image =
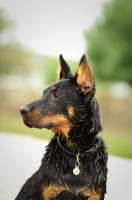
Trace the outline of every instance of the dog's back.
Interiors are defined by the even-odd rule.
[[[96,135],[102,130],[100,122],[99,109],[98,103],[94,97],[95,91],[95,85],[94,78],[85,56],[82,57],[76,74],[72,75],[69,67],[61,55],[60,57],[60,66],[58,74],[58,81],[50,85],[44,92],[43,97],[20,108],[24,123],[29,127],[53,129],[54,135],[46,149],[46,152],[42,160],[42,164],[36,173],[30,178],[27,181],[24,185],[15,200],[66,200],[103,200],[106,192],[107,170],[107,152],[103,140]]]

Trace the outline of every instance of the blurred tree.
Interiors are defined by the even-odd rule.
[[[13,26],[14,22],[13,24],[13,21],[9,20],[6,15],[4,10],[1,8],[0,9],[0,34],[7,30],[8,29],[12,26]]]
[[[19,75],[28,73],[31,70],[29,70],[31,59],[31,53],[30,53],[23,48],[22,45],[16,42],[17,43],[13,42],[15,43],[11,43],[4,45],[0,46],[0,74],[19,74]]]
[[[94,73],[101,79],[111,81],[126,81],[132,85],[132,0],[126,0],[128,1],[120,0],[114,0],[104,5],[103,13],[102,18],[96,21],[94,27],[89,31],[85,31],[85,36],[88,46],[87,53],[91,62],[93,66]]]
[[[11,27],[15,26],[14,25],[14,22],[9,19],[8,18],[5,12],[1,7],[0,9],[0,74],[19,73],[27,73],[29,70],[29,66],[31,59],[32,53],[26,50],[25,50],[23,46],[17,42],[16,41],[12,41],[10,37],[10,33]]]

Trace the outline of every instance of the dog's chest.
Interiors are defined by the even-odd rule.
[[[46,186],[48,187],[43,186],[42,195],[44,198],[44,200],[50,200],[51,198],[55,199],[57,198],[58,200],[62,199],[63,196],[66,192],[68,196],[69,195],[73,195],[75,197],[77,196],[87,189],[89,189],[85,186],[87,186],[88,182],[87,178],[83,174],[81,166],[80,167],[80,173],[78,175],[74,175],[72,172],[62,173],[64,172],[59,173],[62,175],[58,176],[59,180],[59,182],[54,181],[54,182],[49,185]],[[59,195],[61,196],[58,196]]]
[[[78,167],[76,170],[75,167],[72,167],[71,172],[67,173],[62,173],[62,182],[66,182],[65,183],[68,187],[69,188],[75,193],[77,194],[80,189],[81,191],[81,188],[85,187],[88,183],[88,179],[85,175],[83,170],[82,167],[81,163],[80,162],[79,169],[79,174],[78,171]],[[77,173],[76,175],[74,174]],[[74,169],[74,173],[73,171]]]

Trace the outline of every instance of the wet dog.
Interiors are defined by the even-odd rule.
[[[26,182],[21,189],[15,200],[103,200],[106,192],[107,172],[107,152],[103,140],[96,135],[103,129],[100,122],[99,107],[98,103],[94,96],[95,94],[95,81],[85,55],[81,59],[77,71],[75,75],[72,74],[68,65],[60,54],[60,66],[58,72],[58,81],[53,83],[43,92],[43,96],[39,99],[21,107],[20,110],[25,125],[29,127],[51,129],[54,133],[53,137],[46,148],[46,152],[44,156],[40,167]]]

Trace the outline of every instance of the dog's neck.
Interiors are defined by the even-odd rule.
[[[59,146],[62,150],[64,152],[67,154],[69,154],[71,156],[79,156],[80,157],[89,156],[97,152],[98,149],[100,145],[100,139],[98,138],[95,139],[93,145],[92,143],[91,148],[86,147],[89,148],[87,150],[83,152],[81,151],[77,148],[77,150],[75,151],[67,149],[66,147],[62,145],[60,141],[60,137],[58,136],[57,136],[57,142]]]
[[[63,146],[65,146],[69,151],[76,152],[84,152],[88,150],[94,146],[96,141],[96,134],[94,134],[94,128],[91,128],[87,126],[81,126],[79,127],[75,127],[71,129],[68,135],[69,135],[68,139],[64,138],[60,136],[60,139],[59,139]]]

